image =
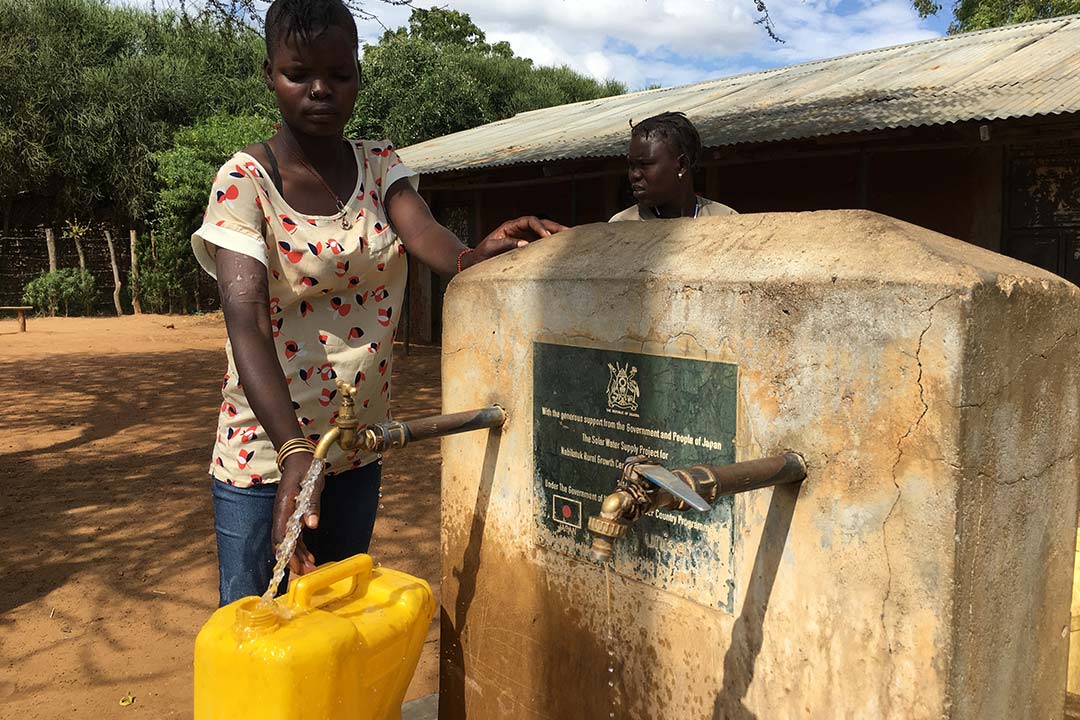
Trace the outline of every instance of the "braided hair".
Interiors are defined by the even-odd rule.
[[[668,140],[679,153],[686,156],[688,165],[691,170],[695,168],[702,153],[702,143],[699,133],[683,112],[672,112],[668,111],[645,119],[635,124],[631,120],[632,137],[640,137],[644,139],[654,135]]]
[[[338,27],[344,29],[350,37],[354,48],[358,48],[358,36],[354,18],[351,13],[341,0],[275,0],[267,10],[264,27],[264,34],[267,50],[267,56],[271,56],[276,41],[294,38],[303,43],[308,43],[330,27]]]

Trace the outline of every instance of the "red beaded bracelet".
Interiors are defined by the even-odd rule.
[[[459,273],[463,271],[462,262],[465,256],[475,251],[471,248],[464,248],[459,254],[457,258],[457,272]]]

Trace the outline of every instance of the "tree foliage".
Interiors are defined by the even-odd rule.
[[[0,200],[24,196],[42,198],[55,217],[41,219],[51,223],[76,215],[92,221],[108,220],[118,225],[144,223],[158,202],[155,157],[178,141],[177,129],[193,126],[214,115],[277,116],[272,96],[263,87],[260,73],[264,50],[258,33],[240,21],[246,5],[238,0],[227,0],[218,11],[194,17],[172,12],[158,13],[110,4],[105,0],[5,0],[0,5],[0,70],[6,81],[0,84]],[[365,49],[363,84],[351,132],[392,137],[400,146],[537,108],[624,92],[620,83],[599,83],[565,68],[540,68],[514,54],[507,43],[491,44],[467,15],[442,9],[414,10],[407,27],[387,31],[378,45]]]
[[[489,44],[483,31],[473,23],[467,14],[439,8],[413,10],[407,27],[385,32],[377,45],[365,47],[362,68],[363,81],[353,130],[356,134],[390,138],[402,146],[502,119],[524,111],[622,93],[626,87],[614,81],[598,82],[566,68],[535,67],[531,60],[515,56],[507,42]]]
[[[1080,0],[957,0],[951,7],[953,18],[947,32],[954,34],[1055,17],[1071,14],[1080,13]],[[937,13],[943,9],[942,5],[934,0],[913,0],[914,5],[922,18]]]
[[[262,80],[263,41],[251,22],[254,5],[248,0],[210,1],[199,14],[149,11],[103,0],[1,0],[0,7],[0,151],[0,203],[47,208],[47,214],[34,220],[51,226],[76,216],[89,223],[141,229],[140,295],[152,310],[197,308],[198,274],[188,240],[201,218],[214,172],[228,156],[250,142],[270,136],[279,113]],[[622,84],[600,83],[565,68],[535,67],[531,61],[514,55],[508,43],[490,43],[468,15],[441,9],[415,10],[406,27],[386,31],[378,44],[365,49],[361,92],[349,134],[388,137],[401,145],[468,128],[528,110],[624,92]],[[55,310],[64,297],[92,297],[96,289],[75,292],[75,278],[63,274],[36,281],[28,291],[38,305]],[[395,0],[353,0],[352,7],[377,8],[379,3],[406,4]],[[105,248],[86,247],[89,253],[103,253]]]
[[[154,310],[188,308],[196,302],[192,291],[196,286],[196,274],[200,271],[191,252],[190,238],[201,222],[214,175],[227,158],[242,147],[272,135],[274,122],[267,116],[240,115],[236,116],[214,115],[190,127],[181,129],[175,134],[173,147],[155,154],[156,176],[158,190],[154,207],[152,229],[155,242],[150,246],[149,236],[144,232],[141,256],[149,261],[139,278],[143,299]]]
[[[201,4],[202,8],[201,12],[204,16],[231,21],[242,21],[257,27],[262,21],[262,14],[269,3],[261,0],[204,0]],[[413,0],[344,0],[344,3],[358,20],[378,22],[381,26],[380,9],[386,6],[412,6]],[[181,6],[185,6],[185,0],[178,0]]]
[[[258,80],[263,46],[254,32],[172,13],[159,15],[107,4],[104,0],[6,0],[0,4],[0,35],[6,39],[0,52],[0,69],[6,81],[0,84],[0,197],[27,194],[47,198],[58,219],[77,214],[89,218],[107,218],[119,223],[141,221],[150,209],[154,193],[153,153],[170,146],[175,129],[215,112],[240,111],[270,105],[270,98]]]

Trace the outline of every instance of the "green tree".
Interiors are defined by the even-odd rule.
[[[363,83],[351,132],[370,137],[388,137],[402,146],[502,119],[524,111],[623,93],[626,87],[614,81],[601,83],[566,68],[538,68],[528,59],[515,56],[507,43],[489,44],[483,31],[475,25],[467,14],[439,8],[413,10],[407,26],[385,32],[377,45],[365,47],[363,58]]]
[[[492,48],[486,44],[486,34],[472,22],[470,16],[466,14],[442,8],[423,9],[417,8],[412,11],[406,28],[400,28],[391,34],[405,36],[439,45],[488,50]],[[501,43],[501,51],[509,56],[509,44]]]
[[[221,163],[241,146],[270,134],[278,112],[260,77],[264,50],[261,35],[246,23],[249,0],[212,1],[198,15],[150,12],[101,0],[0,0],[0,74],[0,207],[42,205],[50,215],[35,220],[54,227],[66,218],[78,217],[89,223],[141,229],[141,290],[148,305],[159,310],[189,308],[196,302],[198,277],[188,242],[205,206],[211,177]],[[385,33],[379,44],[365,49],[364,80],[350,134],[391,137],[401,145],[468,128],[528,110],[624,92],[620,83],[600,83],[563,68],[537,68],[527,59],[515,57],[508,43],[490,43],[467,15],[440,9],[414,11],[407,27]],[[35,286],[46,307],[74,282],[58,275]],[[105,253],[104,241],[86,248],[88,255]],[[72,297],[91,297],[95,289],[80,288]]]
[[[0,195],[7,197],[48,192],[55,187],[54,175],[60,165],[64,137],[70,125],[74,100],[78,97],[78,77],[80,64],[88,61],[96,43],[87,48],[81,28],[100,25],[105,10],[89,3],[35,2],[28,0],[10,0],[0,4],[0,36],[5,38],[0,50],[0,69],[5,80],[0,85]],[[58,41],[62,32],[56,28],[66,23],[73,29],[63,49]]]
[[[155,153],[157,192],[154,208],[153,245],[144,232],[144,248],[139,252],[145,263],[139,278],[143,299],[155,311],[190,309],[195,303],[196,276],[200,271],[191,252],[190,236],[198,227],[207,204],[212,178],[226,159],[245,146],[273,133],[273,123],[270,117],[245,115],[231,116],[217,115],[176,131],[172,148]]]
[[[54,227],[66,218],[81,217],[95,225],[104,222],[115,228],[144,228],[157,200],[156,154],[171,147],[177,130],[219,113],[275,116],[276,109],[260,78],[264,47],[259,34],[234,19],[152,12],[111,4],[103,0],[3,0],[0,4],[0,69],[5,79],[0,85],[0,204],[6,210],[27,199],[26,205],[49,208],[45,217],[30,219]],[[113,257],[100,239],[86,252]]]
[[[979,30],[1071,14],[1080,13],[1080,0],[957,0],[952,6],[953,19],[947,31],[951,34]],[[914,5],[922,18],[938,13],[944,6],[934,0],[913,0]]]
[[[263,50],[258,34],[241,26],[169,13],[157,14],[108,4],[105,0],[4,0],[0,5],[0,69],[6,81],[0,84],[0,199],[29,194],[48,199],[57,220],[74,215],[121,224],[140,221],[152,205],[154,170],[152,154],[169,146],[175,129],[217,112],[251,111],[273,106],[259,79]]]
[[[199,13],[203,16],[226,22],[241,22],[256,26],[261,24],[266,7],[270,3],[257,0],[205,0]],[[414,0],[344,0],[344,4],[348,7],[354,16],[360,20],[380,22],[379,13],[382,6],[411,6]]]

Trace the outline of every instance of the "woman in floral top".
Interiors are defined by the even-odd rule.
[[[389,141],[347,141],[342,137],[359,89],[358,38],[353,18],[340,0],[276,0],[266,14],[266,86],[275,93],[283,121],[276,135],[233,156],[216,175],[203,225],[192,237],[193,249],[202,267],[217,278],[228,334],[228,366],[211,467],[219,561],[221,604],[264,591],[270,579],[274,553],[312,457],[309,452],[291,454],[277,467],[277,447],[300,437],[315,441],[332,426],[338,405],[337,378],[357,386],[356,405],[362,424],[389,418],[392,344],[407,277],[406,251],[444,276],[563,228],[558,224],[529,217],[506,222],[471,251],[435,220],[415,189],[417,176],[401,162]],[[300,575],[320,563],[367,551],[378,503],[381,465],[378,457],[333,447],[324,488],[305,519],[305,531],[288,567]]]

